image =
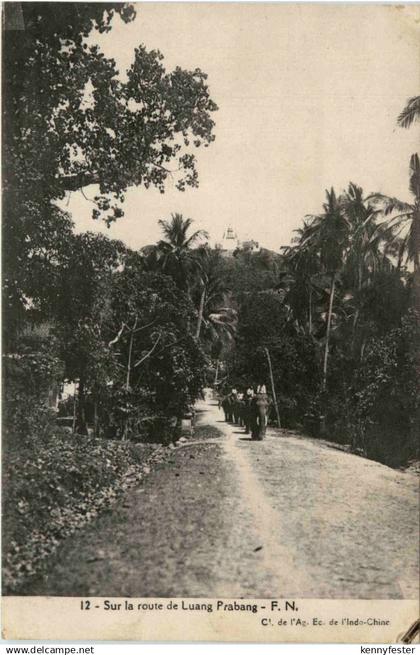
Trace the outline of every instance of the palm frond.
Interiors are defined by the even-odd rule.
[[[410,178],[409,187],[412,194],[413,194],[417,201],[420,201],[420,163],[419,158],[417,153],[411,156],[410,163]]]
[[[407,128],[411,126],[414,121],[420,119],[420,96],[416,96],[409,99],[406,105],[402,111],[399,115],[397,119],[397,123],[400,127]]]
[[[377,193],[371,195],[370,198],[379,203],[382,204],[382,209],[385,215],[388,215],[396,211],[401,212],[405,212],[409,213],[412,209],[412,205],[398,199],[394,197],[389,197],[383,194]]]
[[[204,239],[208,239],[209,235],[207,231],[200,229],[193,233],[185,242],[185,247],[190,247],[195,244],[198,240]]]

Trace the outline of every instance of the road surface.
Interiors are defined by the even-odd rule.
[[[415,476],[339,450],[330,445],[285,432],[269,429],[264,442],[252,442],[239,427],[223,423],[222,413],[211,400],[199,405],[199,425],[213,427],[210,438],[193,439],[172,451],[165,460],[155,465],[143,483],[129,492],[114,509],[68,540],[60,550],[43,578],[34,580],[24,593],[33,595],[166,597],[171,596],[195,597],[372,598],[418,598],[418,484]],[[216,437],[214,427],[221,431]]]

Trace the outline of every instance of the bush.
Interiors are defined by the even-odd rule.
[[[388,463],[399,465],[404,463],[411,457],[416,455],[417,438],[413,436],[414,424],[418,409],[418,398],[419,384],[416,369],[416,343],[418,343],[418,324],[414,315],[410,314],[403,318],[401,327],[394,329],[381,339],[373,340],[367,347],[364,360],[356,376],[354,419],[367,456]]]
[[[123,476],[146,460],[155,449],[151,446],[137,446],[128,442],[119,442],[91,438],[84,436],[55,434],[46,438],[28,439],[24,447],[5,453],[4,460],[3,532],[4,554],[3,577],[3,593],[15,593],[22,585],[27,577],[37,571],[45,558],[55,549],[59,542],[96,515],[114,501],[118,493],[123,487]]]

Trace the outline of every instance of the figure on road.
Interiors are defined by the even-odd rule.
[[[266,390],[266,386],[263,382],[257,385],[257,391],[252,400],[250,406],[250,415],[251,417],[250,424],[253,440],[261,440],[264,438],[266,431],[268,415],[268,410],[270,403]]]

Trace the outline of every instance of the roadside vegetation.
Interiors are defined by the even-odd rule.
[[[20,588],[32,575],[40,573],[47,559],[66,538],[102,512],[108,510],[129,486],[140,481],[150,458],[155,452],[156,446],[111,440],[101,440],[75,434],[70,440],[67,434],[53,430],[43,438],[38,435],[24,446],[4,453],[5,463],[3,475],[4,492],[3,497],[3,594],[18,593]]]
[[[122,243],[91,232],[76,235],[71,216],[61,208],[71,193],[94,184],[93,218],[111,223],[122,216],[125,191],[131,186],[157,187],[162,193],[169,178],[182,190],[199,184],[195,150],[212,145],[216,105],[210,96],[206,74],[199,69],[166,71],[162,54],[139,45],[124,83],[114,64],[85,39],[95,31],[110,31],[115,20],[132,21],[136,12],[131,4],[69,3],[57,12],[46,3],[23,3],[24,39],[12,29],[5,29],[5,92],[3,242],[4,505],[5,590],[13,589],[54,544],[94,515],[114,497],[132,466],[141,466],[153,451],[153,444],[169,444],[178,439],[183,421],[207,384],[222,390],[263,380],[268,385],[267,351],[271,358],[282,425],[350,445],[353,451],[399,467],[415,457],[418,428],[419,305],[420,169],[418,155],[412,155],[408,169],[411,203],[378,194],[367,194],[354,182],[342,191],[329,190],[318,215],[305,217],[292,245],[274,250],[239,248],[230,258],[207,244],[208,235],[178,213],[160,219],[162,239],[135,252]],[[418,99],[411,99],[398,121],[404,129],[418,118]],[[74,385],[75,392],[57,403],[65,383]],[[70,419],[70,431],[57,426],[57,415]],[[5,22],[13,7],[5,3]]]
[[[419,267],[409,243],[418,229],[420,196],[415,197],[416,213],[404,215],[405,226],[385,213],[377,196],[365,196],[361,188],[351,183],[346,191],[337,196],[332,188],[328,193],[322,214],[306,217],[292,245],[283,249],[270,266],[271,278],[266,278],[266,287],[259,290],[259,279],[237,292],[238,322],[234,348],[228,351],[224,365],[224,375],[237,386],[264,379],[269,389],[270,380],[267,350],[270,355],[282,426],[302,430],[310,434],[349,444],[353,451],[391,465],[401,466],[415,456],[419,425],[418,389],[419,339],[418,305]],[[412,158],[410,173],[410,188],[420,189],[420,170],[418,159]]]

